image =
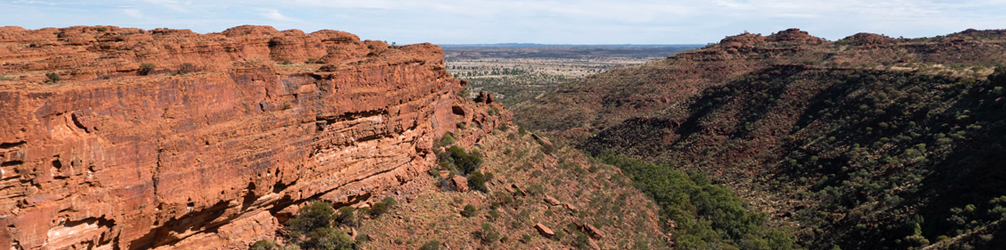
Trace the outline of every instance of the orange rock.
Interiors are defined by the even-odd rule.
[[[453,106],[459,106],[468,116],[484,115],[486,108],[453,98],[462,89],[460,81],[447,75],[440,47],[426,43],[392,48],[380,41],[361,41],[354,35],[336,31],[280,31],[264,26],[239,26],[220,33],[198,34],[188,30],[82,27],[30,30],[17,27],[0,27],[0,75],[18,78],[0,82],[0,172],[10,182],[0,203],[0,249],[10,249],[15,241],[21,249],[97,248],[102,249],[224,249],[245,248],[255,240],[266,238],[307,199],[318,199],[340,205],[358,204],[427,173],[436,162],[431,145],[465,117],[454,114]],[[58,73],[63,80],[55,84],[41,84],[47,73]],[[486,124],[508,123],[511,115],[489,116]],[[466,135],[473,141],[493,130],[491,125]],[[152,63],[156,67],[144,76],[138,72],[142,63]],[[322,63],[336,67],[318,71]],[[283,211],[274,217],[269,211]]]
[[[534,227],[539,233],[546,237],[550,237],[554,236],[554,232],[551,229],[544,225],[540,223],[537,223]]]
[[[589,234],[591,238],[597,239],[601,239],[605,237],[605,235],[599,230],[593,226],[589,224],[585,223],[584,226],[585,231]]]
[[[545,201],[551,205],[560,205],[561,203],[561,202],[554,198],[548,195],[545,195],[544,200]]]
[[[468,182],[466,177],[456,175],[451,179],[452,183],[456,186],[458,192],[464,192],[468,191]]]

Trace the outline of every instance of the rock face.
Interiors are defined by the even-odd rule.
[[[306,34],[298,30],[278,31],[270,27],[240,26],[220,33],[198,34],[185,30],[145,30],[113,27],[79,27],[27,30],[17,27],[0,27],[0,75],[15,79],[0,82],[0,249],[53,249],[76,248],[103,249],[243,249],[256,240],[271,238],[284,218],[276,215],[314,198],[344,205],[380,198],[429,169],[436,162],[431,143],[463,122],[474,122],[472,103],[455,98],[462,85],[446,73],[441,49],[431,43],[394,47],[378,41],[361,41],[353,34],[327,30]],[[64,81],[54,84],[41,84],[49,72],[58,73]],[[140,69],[145,62],[157,65],[143,77]],[[454,115],[455,106],[470,113]]]

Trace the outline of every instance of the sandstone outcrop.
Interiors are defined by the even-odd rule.
[[[0,82],[0,249],[54,249],[77,248],[100,249],[243,249],[256,240],[270,238],[294,208],[309,200],[320,199],[339,205],[355,204],[393,194],[395,188],[428,171],[436,162],[432,144],[459,123],[480,123],[487,133],[510,116],[485,116],[485,108],[456,97],[463,85],[446,73],[441,49],[433,44],[391,46],[379,41],[363,41],[349,33],[328,30],[309,33],[258,26],[239,26],[220,33],[199,34],[186,30],[86,27],[52,28],[28,30],[17,27],[0,27],[0,76],[13,79]],[[64,81],[44,84],[47,72],[59,74]],[[154,64],[148,75],[140,71],[142,64]],[[456,108],[466,111],[456,116]]]

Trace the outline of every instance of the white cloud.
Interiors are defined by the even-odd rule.
[[[19,4],[40,4],[54,6],[57,4],[53,3],[41,1],[29,0],[17,0],[19,1],[15,1],[12,3]]]
[[[267,11],[260,13],[260,15],[266,18],[279,21],[293,21],[294,19],[287,17],[282,14],[277,10],[267,10]]]
[[[411,42],[426,41],[452,43],[477,42],[610,43],[697,43],[714,42],[726,36],[748,31],[765,34],[788,28],[801,28],[815,35],[834,40],[859,32],[883,33],[887,35],[913,37],[941,35],[970,28],[1006,28],[1006,0],[676,0],[325,0],[249,0],[245,1],[143,0],[139,1],[107,0],[56,1],[51,0],[15,0],[11,2],[0,1],[0,6],[21,10],[36,10],[28,13],[56,13],[59,19],[20,13],[7,24],[34,27],[87,24],[145,25],[152,27],[190,28],[199,32],[217,32],[233,26],[244,24],[274,25],[282,29],[301,29],[307,31],[322,29],[337,29],[356,33],[365,38]],[[119,20],[108,12],[143,19],[142,24],[133,19]],[[86,14],[75,10],[90,10]],[[57,2],[56,6],[43,1]]]
[[[140,19],[144,18],[144,15],[137,9],[122,9],[122,12],[127,16],[135,18]]]

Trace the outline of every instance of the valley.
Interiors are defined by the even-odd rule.
[[[561,84],[617,67],[633,65],[661,59],[676,53],[700,47],[696,45],[553,45],[531,44],[497,44],[495,45],[443,45],[447,69],[453,76],[467,81],[473,85],[471,89],[475,92],[484,90],[497,95],[497,100],[509,106],[538,96]]]

